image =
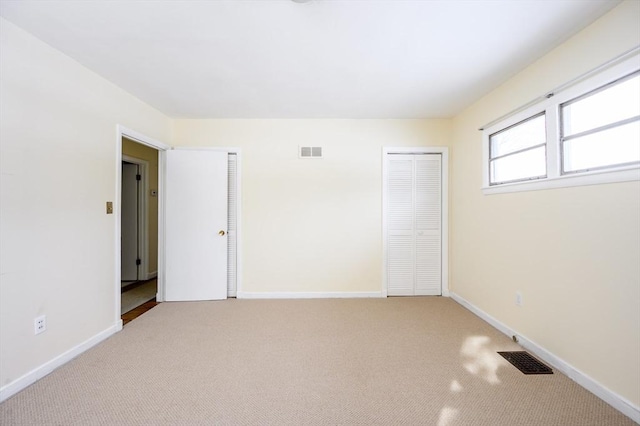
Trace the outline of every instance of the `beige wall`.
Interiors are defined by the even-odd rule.
[[[116,201],[117,140],[115,127],[120,124],[159,140],[168,140],[170,122],[165,116],[5,20],[0,19],[0,125],[0,228],[0,389],[6,388],[21,377],[117,324],[119,319],[116,315],[116,250],[115,215],[105,214],[105,201]],[[47,315],[47,332],[34,336],[34,317]]]
[[[175,120],[172,143],[179,146],[238,147],[242,149],[242,196],[243,292],[380,292],[382,288],[382,146],[447,146],[450,138],[450,120]],[[298,145],[305,146],[323,146],[324,159],[298,160]]]
[[[158,152],[157,150],[130,140],[123,137],[122,144],[122,154],[148,162],[148,179],[149,191],[158,189]],[[148,204],[147,214],[148,236],[148,273],[157,273],[158,247],[158,197],[149,195],[151,194],[146,192],[145,196]]]
[[[486,196],[482,194],[482,141],[479,127],[555,87],[640,44],[640,1],[627,1],[547,55],[456,117],[453,124],[451,208],[451,269],[452,291],[636,405],[640,403],[640,182],[634,182]],[[522,291],[524,305],[519,307],[515,305],[515,291]]]

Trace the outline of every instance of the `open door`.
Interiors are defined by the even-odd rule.
[[[165,245],[165,301],[219,300],[227,298],[227,176],[228,161],[226,152],[190,150],[170,150],[166,152]]]

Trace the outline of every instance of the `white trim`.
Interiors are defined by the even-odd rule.
[[[604,170],[553,177],[538,180],[505,184],[482,188],[483,194],[487,195],[494,194],[562,188],[622,182],[635,181],[640,180],[640,169],[636,166],[623,168]]]
[[[122,329],[122,322],[120,319],[116,324],[103,331],[38,367],[10,383],[0,388],[0,402],[4,401],[47,375],[89,349],[98,344]]]
[[[123,136],[136,142],[156,149],[160,151],[164,151],[172,148],[171,146],[147,136],[134,130],[128,128],[118,124],[116,125],[119,138],[123,137]]]
[[[145,280],[150,275],[148,270],[149,266],[149,228],[148,224],[149,202],[149,162],[145,160],[123,154],[121,160],[138,165],[140,174],[142,177],[142,196],[138,195],[138,228],[140,231],[138,235],[138,247],[141,264],[139,265],[138,276],[138,280]]]
[[[148,273],[144,279],[145,280],[149,280],[157,277],[157,269],[156,271],[152,271]]]
[[[382,158],[382,230],[383,252],[383,265],[382,269],[383,279],[382,293],[386,296],[388,291],[387,260],[387,245],[388,245],[386,228],[387,224],[388,214],[386,206],[386,201],[388,190],[387,184],[388,172],[387,155],[392,153],[401,154],[441,154],[442,158],[441,167],[442,200],[441,223],[441,264],[441,278],[442,282],[441,292],[442,296],[449,296],[449,261],[448,257],[449,245],[449,223],[448,219],[449,215],[449,211],[448,207],[449,203],[449,151],[448,147],[383,147]]]
[[[166,185],[165,181],[166,171],[166,150],[159,150],[158,153],[158,214],[158,240],[157,245],[158,249],[157,272],[157,294],[156,298],[157,302],[165,302],[165,266],[166,262],[165,249],[165,225],[166,221],[165,216],[165,189]]]
[[[386,297],[386,292],[251,292],[237,291],[237,299],[316,299],[339,298],[382,298]]]
[[[241,148],[233,147],[217,147],[205,146],[201,147],[193,146],[178,146],[176,147],[172,147],[171,150],[176,150],[199,151],[213,151],[220,152],[235,153],[239,154]]]
[[[458,294],[451,292],[450,297],[458,303],[504,334],[510,337],[516,336],[520,345],[524,348],[532,352],[538,357],[564,374],[581,386],[595,395],[637,423],[640,423],[640,408],[621,396],[605,387],[597,381],[554,354],[550,352],[535,342],[519,334],[514,330],[469,302]]]
[[[114,218],[114,264],[115,268],[114,279],[114,294],[113,292],[115,310],[114,311],[114,323],[121,319],[121,240],[121,227],[120,202],[122,194],[122,133],[118,124],[116,131],[116,174],[115,199],[112,201]]]

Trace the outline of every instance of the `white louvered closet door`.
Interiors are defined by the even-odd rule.
[[[237,207],[238,201],[237,178],[237,155],[231,152],[228,156],[228,222],[227,233],[228,237],[227,276],[227,297],[236,297],[237,293]]]
[[[414,213],[414,160],[412,155],[389,155],[388,162],[388,240],[388,259],[387,263],[388,279],[388,295],[414,295],[415,274]]]
[[[386,157],[388,162],[387,203],[387,290],[389,296],[416,295],[441,295],[441,210],[441,156],[437,154],[390,154]]]
[[[415,269],[416,273],[415,290],[415,295],[441,295],[441,179],[441,155],[416,155],[414,164],[415,172]]]

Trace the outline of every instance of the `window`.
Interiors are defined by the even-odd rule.
[[[591,170],[618,165],[635,164],[640,163],[640,73],[637,72],[563,104],[560,106],[562,157],[562,170],[564,174]]]
[[[495,133],[490,136],[490,185],[526,180],[546,177],[546,155],[545,114],[542,113]]]
[[[484,173],[483,184],[485,193],[506,192],[635,180],[640,180],[640,70],[638,52],[634,52],[632,59],[612,61],[605,70],[573,81],[557,92],[546,95],[542,100],[528,104],[517,112],[495,122],[483,129],[484,151]]]

